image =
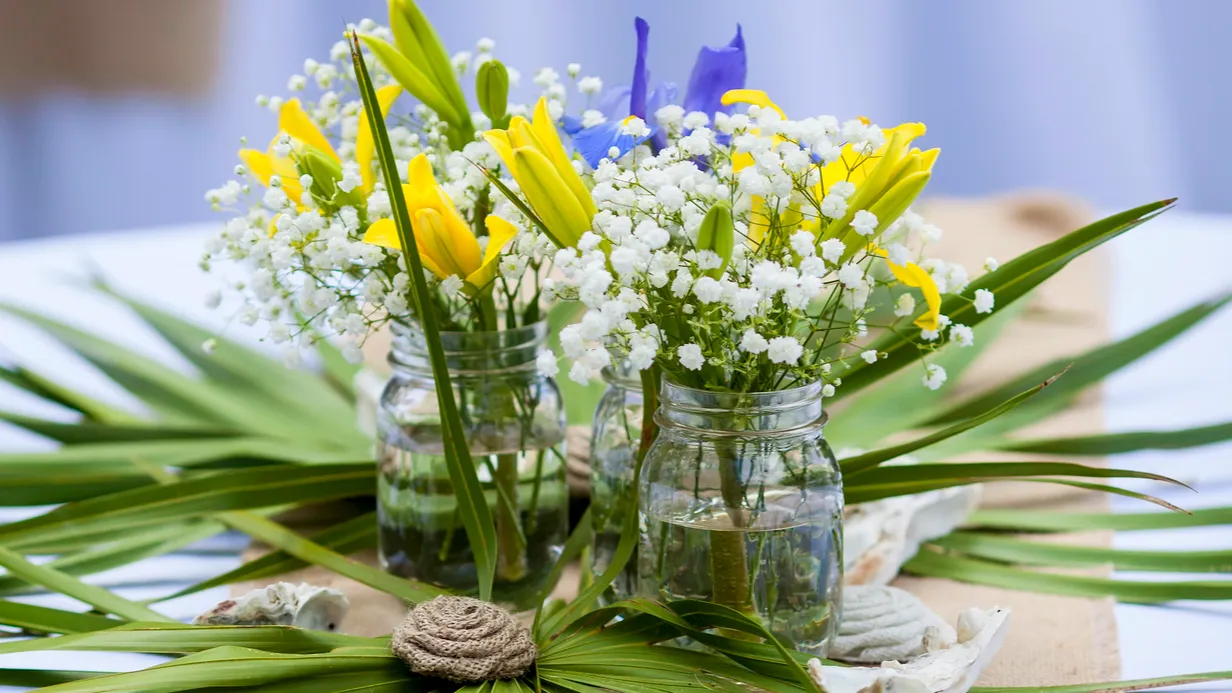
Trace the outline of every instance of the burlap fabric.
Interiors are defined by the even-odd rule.
[[[1119,676],[1119,658],[1112,601],[1045,595],[958,583],[940,579],[904,577],[895,582],[918,596],[931,608],[951,622],[963,608],[1003,606],[1013,609],[1008,636],[1000,653],[978,683],[987,686],[1055,685],[1114,680]],[[1023,317],[1008,328],[994,347],[985,352],[960,383],[946,384],[953,396],[978,391],[1048,360],[1081,352],[1102,342],[1106,337],[1107,267],[1099,251],[1077,260],[1035,292]],[[987,256],[1005,261],[1085,223],[1089,215],[1081,205],[1057,196],[1043,195],[981,200],[932,200],[921,211],[946,232],[937,254],[945,259],[961,262],[975,275]],[[259,583],[281,580],[304,581],[343,590],[351,599],[352,609],[343,625],[343,632],[367,635],[387,634],[400,622],[405,609],[396,599],[314,567]],[[1063,487],[1023,484],[995,484],[986,489],[984,506],[1097,511],[1107,508],[1104,497]],[[1077,407],[1030,429],[1028,434],[1055,436],[1097,432],[1102,426],[1098,393],[1086,397]],[[585,459],[585,430],[571,431],[569,446],[574,469]],[[1107,533],[1086,533],[1049,539],[1069,543],[1108,544]],[[558,588],[557,596],[567,597],[576,592],[577,571],[569,571]],[[366,349],[378,365],[384,359],[384,348],[378,339]],[[376,563],[371,551],[356,555],[357,560]],[[256,587],[255,582],[235,586],[236,594]]]
[[[536,659],[537,650],[528,629],[500,607],[470,597],[442,596],[415,606],[392,634],[391,649],[416,673],[463,683],[515,677],[525,672]]]

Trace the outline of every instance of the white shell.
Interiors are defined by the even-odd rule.
[[[915,596],[899,588],[876,585],[845,586],[842,597],[842,614],[839,631],[829,651],[829,658],[846,662],[878,664],[890,660],[904,661],[929,652],[944,649],[954,644],[958,638],[954,628],[929,609]]]
[[[979,503],[980,486],[974,485],[936,490],[914,495],[890,498],[857,505],[848,509],[844,523],[845,585],[886,585],[897,575],[902,565],[916,554],[921,543],[946,535],[962,524]]]
[[[959,641],[944,649],[922,655],[901,664],[893,661],[884,663],[879,667],[843,667],[822,665],[820,660],[811,660],[808,667],[812,677],[828,693],[967,693],[999,649],[1004,639],[1010,613],[1008,609],[995,608],[990,610],[969,609],[957,616]]]
[[[221,602],[213,609],[193,619],[194,625],[290,625],[307,629],[337,631],[350,606],[344,594],[336,590],[305,584],[280,582],[247,593],[235,599]]]

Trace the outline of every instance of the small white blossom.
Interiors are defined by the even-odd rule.
[[[824,260],[832,264],[837,264],[842,255],[845,250],[845,246],[843,242],[837,239],[832,238],[820,243],[821,255]]]
[[[805,258],[814,255],[815,249],[816,237],[811,232],[803,230],[798,230],[790,236],[790,244],[793,251],[802,258]]]
[[[692,291],[701,303],[706,304],[717,302],[721,299],[723,291],[720,283],[716,280],[708,276],[702,276],[693,283]]]
[[[577,86],[579,91],[584,94],[591,95],[601,92],[603,87],[603,83],[601,78],[594,76],[589,76],[579,79]]]
[[[915,297],[908,293],[900,295],[895,304],[894,315],[901,317],[906,317],[911,315],[915,312],[916,306]]]
[[[739,346],[740,350],[756,355],[766,351],[769,347],[769,342],[762,336],[752,329],[748,329],[743,334]]]
[[[864,284],[864,270],[860,266],[853,263],[847,263],[840,268],[837,275],[839,282],[850,289]]]
[[[440,289],[447,295],[455,295],[462,290],[464,282],[457,274],[445,278],[440,283]]]
[[[694,343],[690,343],[678,347],[677,352],[678,359],[682,366],[690,370],[699,370],[704,363],[704,358],[702,354],[700,346]]]
[[[968,347],[974,345],[974,337],[972,328],[959,324],[954,324],[949,329],[949,336],[950,340],[963,347]]]
[[[559,371],[558,359],[552,351],[548,350],[542,353],[537,357],[536,362],[537,371],[543,376],[549,378],[555,377]]]
[[[803,352],[803,347],[796,338],[788,336],[770,338],[766,355],[772,362],[787,365],[795,365],[798,361]]]
[[[866,236],[872,235],[876,230],[878,220],[876,216],[866,210],[861,210],[855,213],[851,226],[854,230],[861,235]]]
[[[922,381],[923,385],[929,389],[934,391],[938,389],[945,383],[947,376],[945,369],[939,365],[933,364],[929,364],[925,366],[926,373]]]
[[[828,398],[835,396],[835,386],[828,383],[822,386],[822,398]]]
[[[995,301],[994,293],[985,289],[978,289],[974,295],[974,305],[976,312],[980,314],[989,313],[994,309]]]
[[[987,257],[984,262],[983,266],[986,272],[994,272],[999,268],[999,263],[997,259],[993,257]]]
[[[878,352],[875,350],[867,350],[861,353],[861,357],[866,363],[871,364],[875,363],[878,359]]]

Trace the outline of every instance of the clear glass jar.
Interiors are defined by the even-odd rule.
[[[539,374],[534,361],[544,346],[548,325],[541,323],[508,331],[441,334],[452,384],[472,458],[496,524],[499,552],[492,600],[516,612],[534,608],[562,548],[568,532],[568,497],[565,460],[565,416],[556,382]],[[390,362],[393,373],[382,394],[378,414],[378,504],[380,561],[388,572],[462,592],[477,592],[477,571],[461,519],[444,454],[442,425],[426,342],[418,327],[394,322]]]
[[[636,511],[634,497],[636,456],[639,449],[644,406],[639,372],[623,361],[617,366],[605,368],[603,372],[606,388],[594,414],[589,458],[591,474],[590,508],[593,531],[590,561],[592,573],[598,575],[607,569],[621,539],[622,527],[626,513]],[[608,604],[634,596],[636,588],[637,562],[635,553],[622,573],[603,594],[600,600]]]
[[[697,390],[664,382],[656,415],[660,433],[645,457],[639,484],[643,530],[639,553],[638,589],[639,595],[663,600],[687,598],[713,601],[757,617],[770,631],[799,650],[823,657],[837,629],[841,599],[843,498],[838,464],[822,433],[821,382],[777,392],[740,394]]]

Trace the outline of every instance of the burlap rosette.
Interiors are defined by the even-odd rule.
[[[391,649],[416,674],[465,683],[512,678],[525,673],[535,660],[537,649],[527,628],[516,621],[508,612],[493,604],[469,597],[442,596],[415,606],[393,633]]]

